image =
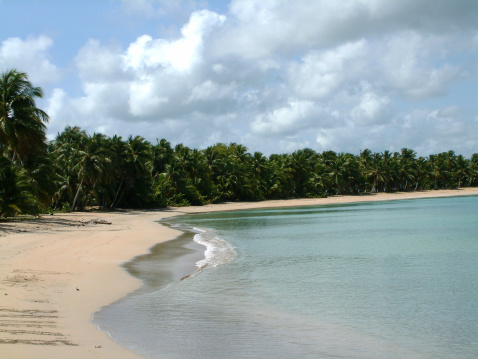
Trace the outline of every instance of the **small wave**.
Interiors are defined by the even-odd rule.
[[[216,267],[231,262],[237,255],[237,254],[232,245],[226,241],[218,237],[214,232],[199,228],[194,228],[195,231],[199,232],[194,237],[194,241],[206,247],[204,254],[205,258],[197,262],[196,266],[201,270],[207,267]]]

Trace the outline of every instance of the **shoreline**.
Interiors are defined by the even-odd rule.
[[[138,359],[143,357],[124,348],[98,329],[91,321],[92,314],[142,286],[142,282],[128,273],[121,265],[137,256],[146,254],[154,245],[177,238],[182,232],[158,223],[158,220],[180,215],[207,212],[367,202],[478,195],[478,188],[466,188],[457,190],[444,190],[398,193],[384,193],[355,196],[336,196],[325,198],[281,200],[216,204],[197,207],[170,208],[165,210],[105,213],[101,212],[80,212],[45,216],[41,219],[22,222],[0,222],[0,313],[2,329],[0,336],[0,356],[10,358],[91,358]],[[103,219],[111,224],[92,224],[94,219]]]

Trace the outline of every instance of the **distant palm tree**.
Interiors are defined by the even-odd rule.
[[[478,183],[478,154],[476,153],[472,155],[472,156],[467,169],[468,173],[468,181],[469,181],[468,185],[471,186],[476,186]]]
[[[468,169],[469,165],[469,161],[466,159],[461,155],[460,155],[456,157],[454,169],[454,174],[455,176],[458,180],[457,188],[461,188],[463,181],[464,178],[469,175]]]
[[[13,69],[0,74],[0,152],[8,156],[14,161],[23,160],[30,154],[41,148],[45,148],[45,124],[49,119],[48,115],[42,110],[36,107],[35,98],[43,98],[43,90],[39,87],[35,87],[29,82],[26,74]]]
[[[407,191],[409,187],[414,181],[415,165],[416,161],[415,159],[416,155],[415,151],[406,148],[402,148],[399,156],[398,156],[398,166],[399,186],[399,190]]]

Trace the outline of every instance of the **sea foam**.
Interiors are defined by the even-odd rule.
[[[220,238],[212,231],[195,227],[193,231],[199,232],[194,237],[194,241],[206,247],[204,254],[205,258],[197,262],[196,265],[200,270],[209,267],[216,267],[231,262],[237,255],[237,254],[232,245],[226,241]]]

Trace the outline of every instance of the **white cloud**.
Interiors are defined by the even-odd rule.
[[[360,1],[330,1],[302,0],[299,4],[295,2],[262,1],[252,0],[237,0],[230,3],[230,14],[233,19],[224,34],[219,34],[216,50],[222,54],[232,54],[254,59],[270,56],[276,52],[285,53],[292,52],[298,49],[310,49],[314,47],[321,47],[359,39],[363,31],[357,31],[356,27],[363,28],[368,22],[368,7]]]
[[[464,111],[456,107],[448,107],[438,110],[414,110],[404,116],[405,120],[406,126],[402,126],[402,122],[397,122],[397,126],[402,134],[399,141],[409,141],[410,145],[408,147],[416,149],[417,152],[428,154],[451,150],[455,150],[458,153],[469,153],[473,149],[469,146],[470,140],[474,142],[473,138],[478,128]]]
[[[234,95],[235,84],[233,83],[223,86],[210,80],[208,80],[193,88],[189,97],[185,103],[190,103],[202,101],[207,101],[205,102],[213,101],[226,100],[230,97]]]
[[[91,129],[92,111],[88,106],[83,106],[82,99],[71,99],[63,89],[56,88],[53,91],[48,101],[45,111],[49,114],[50,118],[48,126],[48,138],[52,139],[67,126],[79,126],[85,129]]]
[[[300,62],[293,63],[289,68],[288,77],[291,86],[297,96],[318,99],[326,99],[337,94],[341,90],[346,89],[350,92],[359,91],[364,81],[378,91],[387,91],[389,96],[395,95],[410,101],[417,101],[446,94],[450,85],[461,78],[461,72],[455,63],[443,63],[442,48],[453,47],[453,39],[438,37],[430,38],[419,34],[407,32],[399,33],[381,39],[367,40],[363,39],[323,51],[312,51],[306,54]]]
[[[455,107],[436,110],[416,110],[396,115],[388,122],[377,125],[362,124],[348,121],[336,127],[319,130],[316,139],[317,147],[321,150],[331,149],[340,152],[347,152],[357,153],[359,149],[367,148],[377,152],[381,152],[386,149],[392,151],[398,151],[404,147],[414,149],[419,155],[426,156],[430,154],[451,150],[455,150],[457,153],[468,154],[476,152],[476,143],[474,135],[478,129],[478,124],[461,110]]]
[[[39,83],[45,84],[55,82],[59,80],[61,75],[59,69],[50,61],[48,51],[53,45],[53,40],[47,36],[41,35],[37,37],[30,36],[24,40],[17,37],[11,37],[1,42],[0,49],[0,63],[2,67],[2,72],[6,69],[13,68],[28,74],[29,78],[34,84]]]
[[[459,29],[472,29],[476,27],[476,17],[478,13],[478,3],[471,1],[453,1],[439,0],[408,1],[396,0],[303,0],[299,2],[264,0],[233,0],[230,5],[230,15],[233,19],[225,32],[218,37],[217,51],[252,58],[267,57],[277,52],[284,53],[306,49],[332,47],[348,42],[352,42],[371,35],[387,36],[398,30],[444,33],[455,32]]]
[[[198,100],[200,95],[205,100],[204,93],[198,94],[199,89],[203,90],[208,82],[195,77],[192,73],[202,62],[203,41],[213,29],[225,21],[225,17],[209,11],[199,11],[191,15],[190,20],[181,30],[182,36],[177,40],[154,39],[148,35],[140,36],[124,53],[118,45],[103,46],[98,40],[89,40],[79,51],[76,62],[85,97],[81,99],[84,109],[90,109],[93,116],[103,120],[113,118],[136,121],[173,116],[180,110],[183,102],[187,102],[184,97],[186,93],[191,92],[190,99]]]
[[[301,130],[313,126],[319,119],[321,110],[316,107],[314,103],[309,101],[301,101],[293,100],[288,103],[288,105],[274,110],[268,113],[259,115],[251,125],[251,129],[254,134],[265,135],[275,135],[279,134],[292,135]]]
[[[168,104],[169,100],[167,97],[161,97],[156,94],[155,86],[153,82],[146,82],[135,82],[131,84],[130,89],[130,96],[128,101],[129,105],[129,109],[130,113],[134,116],[149,116],[160,111],[161,106]]]
[[[310,98],[321,99],[332,96],[340,88],[346,83],[357,82],[362,77],[370,74],[364,73],[365,67],[364,57],[368,56],[365,40],[345,44],[333,49],[327,50],[322,52],[314,51],[305,55],[300,63],[293,63],[288,72],[289,81],[296,95]]]
[[[79,51],[75,61],[84,95],[75,99],[58,89],[51,96],[50,105],[53,128],[61,123],[79,124],[89,131],[108,130],[122,134],[140,134],[151,140],[162,137],[191,146],[205,146],[215,142],[239,142],[266,153],[295,150],[300,147],[311,146],[316,149],[357,152],[365,147],[378,151],[409,147],[425,153],[447,147],[478,152],[477,143],[465,128],[475,128],[471,113],[457,107],[447,95],[459,79],[476,77],[478,69],[472,66],[477,50],[477,37],[471,18],[478,14],[476,5],[454,7],[444,0],[438,10],[432,1],[410,2],[394,0],[305,0],[298,2],[259,0],[233,0],[226,15],[206,10],[192,12],[176,37],[159,37],[152,32],[139,36],[132,43],[103,45],[99,40],[89,40]],[[163,4],[174,7],[170,0],[133,2],[124,0],[122,4],[137,15],[153,10],[157,16]],[[437,102],[439,98],[447,99],[447,107]]]
[[[181,29],[182,37],[174,41],[169,41],[161,39],[154,40],[150,35],[143,35],[130,45],[123,59],[124,63],[125,69],[130,69],[144,76],[150,71],[153,71],[161,67],[178,71],[185,71],[189,70],[201,60],[201,54],[203,42],[203,38],[208,35],[213,28],[222,24],[225,20],[225,16],[219,15],[210,11],[204,10],[192,14],[189,22]]]
[[[453,47],[452,40],[439,37],[432,37],[406,31],[390,38],[383,49],[383,57],[380,61],[382,74],[391,88],[398,91],[404,97],[411,100],[417,100],[445,94],[450,83],[457,79],[459,72],[457,68],[451,64],[436,64],[441,57],[440,53],[442,48]]]
[[[390,99],[387,97],[381,97],[376,94],[372,92],[367,92],[362,95],[360,102],[356,107],[352,109],[351,116],[355,123],[366,125],[378,124],[383,123],[390,119],[387,117],[391,114],[390,107]]]
[[[86,82],[99,82],[116,81],[127,78],[122,69],[123,64],[119,55],[122,49],[117,45],[103,46],[98,40],[90,39],[79,51],[75,61],[80,79]]]

